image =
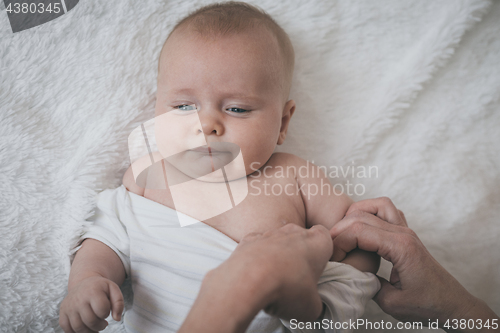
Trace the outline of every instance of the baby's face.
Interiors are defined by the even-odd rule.
[[[285,104],[281,84],[282,75],[279,52],[276,42],[266,30],[247,33],[243,33],[212,39],[203,38],[186,29],[175,31],[167,42],[160,58],[160,71],[158,77],[157,98],[155,112],[156,117],[169,112],[182,116],[185,112],[185,120],[197,114],[199,118],[196,134],[199,138],[205,139],[208,145],[216,148],[225,142],[232,146],[236,145],[241,149],[247,175],[264,165],[270,157],[277,143],[281,144],[287,129],[289,117],[283,119],[283,111],[294,105],[292,100]],[[176,130],[169,126],[173,136]]]

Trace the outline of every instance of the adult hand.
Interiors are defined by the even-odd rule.
[[[404,214],[396,208],[388,198],[379,198],[354,203],[349,209],[344,219],[335,225],[329,232],[334,240],[334,248],[333,259],[342,260],[346,253],[356,248],[378,253],[382,257],[392,263],[393,267],[389,281],[379,277],[382,287],[374,299],[385,312],[402,321],[419,321],[438,320],[441,327],[445,324],[446,320],[461,319],[491,319],[498,318],[486,304],[473,296],[433,258],[415,233],[408,227]]]
[[[308,321],[317,319],[321,314],[323,306],[317,290],[317,283],[332,252],[332,241],[327,229],[322,226],[315,226],[309,229],[304,229],[293,224],[287,224],[281,228],[261,234],[253,233],[244,237],[229,258],[217,268],[209,272],[204,279],[197,299],[179,332],[244,332],[255,315],[263,308],[267,313],[286,319],[295,318],[299,320]]]

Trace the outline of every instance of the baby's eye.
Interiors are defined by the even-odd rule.
[[[185,105],[180,105],[173,107],[176,109],[184,111],[191,111],[196,110],[196,109],[195,105],[189,105],[183,104]]]
[[[232,107],[234,108],[229,108],[226,110],[237,113],[242,113],[250,111],[245,109],[240,108]]]

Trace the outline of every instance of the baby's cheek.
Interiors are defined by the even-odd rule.
[[[259,169],[264,166],[274,152],[274,146],[267,145],[263,142],[261,145],[256,147],[256,149],[246,150],[242,149],[243,157],[246,168],[247,175]]]

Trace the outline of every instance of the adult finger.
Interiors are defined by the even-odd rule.
[[[347,229],[352,228],[353,225],[360,223],[369,224],[384,230],[395,232],[410,233],[414,233],[409,228],[389,223],[376,216],[366,212],[360,210],[356,210],[351,213],[345,217],[340,221],[333,226],[330,230],[330,234],[332,238],[336,237],[341,233],[345,232]]]
[[[349,229],[338,234],[333,239],[333,250],[332,261],[340,261],[344,259],[347,253],[361,246],[360,242],[365,244],[363,250],[378,253],[380,244],[382,240],[380,234],[381,229],[368,224],[356,223],[349,228]],[[366,233],[373,233],[373,237],[368,237]]]
[[[289,234],[298,233],[300,234],[307,230],[293,223],[288,223],[278,229],[275,229],[270,232],[273,233],[282,233]]]
[[[352,227],[336,236],[333,242],[334,248],[333,259],[336,261],[340,261],[345,258],[347,253],[357,248],[370,252],[375,252],[386,260],[390,261],[394,264],[401,252],[399,238],[407,233],[400,233],[387,230],[365,223],[357,223],[352,225]]]
[[[306,230],[308,236],[307,240],[312,249],[311,251],[314,256],[317,256],[320,261],[326,260],[324,265],[332,255],[333,247],[333,243],[332,238],[328,229],[321,225],[316,225]]]
[[[346,216],[357,210],[359,210],[375,215],[380,218],[390,223],[403,226],[407,226],[406,220],[402,218],[398,210],[394,204],[389,198],[385,197],[379,197],[381,198],[369,199],[360,201],[352,204],[347,211]]]
[[[389,313],[394,313],[394,310],[399,306],[398,304],[401,298],[400,295],[403,291],[389,282],[385,279],[381,277],[377,276],[381,284],[381,288],[374,297],[373,299],[380,307],[384,312]]]
[[[318,236],[326,239],[329,238],[329,232],[327,228],[322,225],[315,225],[308,229],[309,234],[315,234],[320,235]]]
[[[402,219],[406,225],[408,225],[407,222],[405,215],[406,214],[402,213],[404,212],[398,209],[398,211]]]
[[[248,242],[252,242],[256,240],[261,238],[262,237],[262,233],[252,232],[243,236],[239,243],[240,244],[244,244]]]

